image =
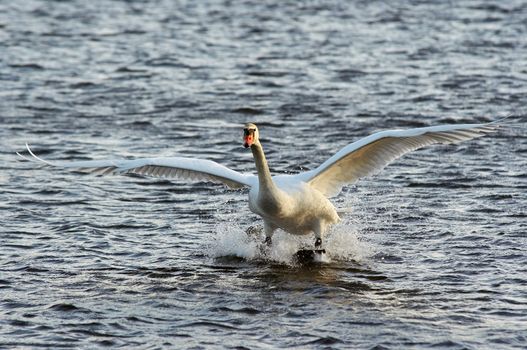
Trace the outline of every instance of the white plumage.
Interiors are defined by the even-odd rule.
[[[132,160],[103,160],[71,162],[50,162],[42,159],[35,155],[26,143],[27,150],[33,158],[18,154],[28,160],[35,159],[47,165],[74,169],[97,174],[125,174],[130,173],[167,178],[208,181],[224,184],[231,188],[249,187],[249,208],[263,218],[266,240],[270,243],[273,232],[279,228],[293,234],[315,234],[317,247],[321,245],[323,235],[329,226],[339,221],[337,213],[329,198],[338,194],[343,186],[353,183],[362,178],[378,172],[391,162],[409,152],[436,143],[446,144],[457,143],[479,137],[494,131],[500,126],[499,122],[483,124],[446,125],[402,130],[391,130],[376,133],[346,146],[315,169],[294,175],[285,175],[271,176],[259,137],[258,128],[253,123],[246,124],[244,130],[244,144],[252,150],[258,175],[239,173],[213,161],[191,158],[176,157],[158,158],[144,158]]]

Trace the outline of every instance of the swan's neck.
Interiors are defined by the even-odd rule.
[[[266,158],[264,154],[263,149],[260,143],[254,143],[251,147],[257,170],[260,190],[265,189],[271,191],[275,189],[275,185],[272,179],[271,175]]]

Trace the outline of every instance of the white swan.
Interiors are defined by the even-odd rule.
[[[243,138],[244,146],[252,151],[257,171],[257,175],[239,173],[210,160],[177,157],[163,158],[145,158],[133,160],[111,160],[68,162],[49,162],[36,156],[26,143],[27,149],[32,159],[19,155],[28,160],[36,159],[48,165],[76,169],[87,172],[101,174],[130,173],[160,177],[196,180],[206,180],[222,183],[231,188],[249,187],[249,209],[263,218],[266,241],[269,245],[274,231],[279,228],[292,234],[299,235],[315,233],[315,248],[320,250],[324,233],[330,225],[337,223],[339,219],[335,208],[328,198],[335,196],[341,191],[342,187],[381,170],[392,161],[409,152],[436,143],[447,144],[456,143],[482,136],[495,130],[500,126],[499,121],[485,124],[472,124],[448,125],[418,128],[406,130],[392,130],[379,132],[348,145],[315,169],[294,175],[271,175],[259,137],[257,125],[250,123],[245,125]]]

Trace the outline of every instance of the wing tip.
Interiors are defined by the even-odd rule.
[[[31,158],[26,156],[19,152],[16,152],[16,154],[24,160],[34,162],[35,160],[47,165],[53,166],[54,164],[39,157],[34,153],[28,143],[26,141],[25,145],[26,149],[31,156]]]
[[[19,152],[16,152],[16,153],[19,157],[25,161],[31,161],[33,160],[29,158]]]
[[[496,129],[502,127],[506,125],[505,121],[510,121],[511,118],[515,116],[512,113],[496,120],[490,122],[485,125],[491,125],[495,127]]]

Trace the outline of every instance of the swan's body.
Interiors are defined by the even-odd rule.
[[[222,183],[232,188],[249,187],[249,209],[263,218],[266,241],[270,243],[273,232],[278,228],[295,235],[316,234],[315,246],[319,247],[322,243],[323,234],[329,226],[339,221],[339,217],[335,208],[328,198],[337,195],[344,186],[355,182],[359,179],[379,171],[392,161],[409,152],[428,145],[438,143],[446,144],[457,143],[484,135],[495,130],[501,125],[497,122],[483,124],[446,125],[405,130],[393,130],[376,133],[346,146],[317,168],[309,171],[293,175],[285,175],[271,176],[259,137],[257,126],[250,123],[244,126],[244,147],[251,148],[256,165],[257,175],[239,173],[210,160],[177,157],[165,158],[145,158],[133,160],[112,160],[51,163],[38,157],[27,147],[30,154],[36,159],[48,165],[77,169],[99,174],[122,173],[131,173],[154,176],[206,180]]]
[[[249,193],[249,207],[252,212],[261,216],[264,221],[264,230],[267,237],[271,237],[272,233],[278,228],[296,235],[303,235],[313,233],[319,238],[329,225],[333,224],[339,221],[339,217],[335,208],[331,202],[321,193],[304,182],[300,181],[293,175],[284,175],[280,176],[272,177],[275,188],[272,192],[266,191],[260,191],[259,185],[252,187]]]

